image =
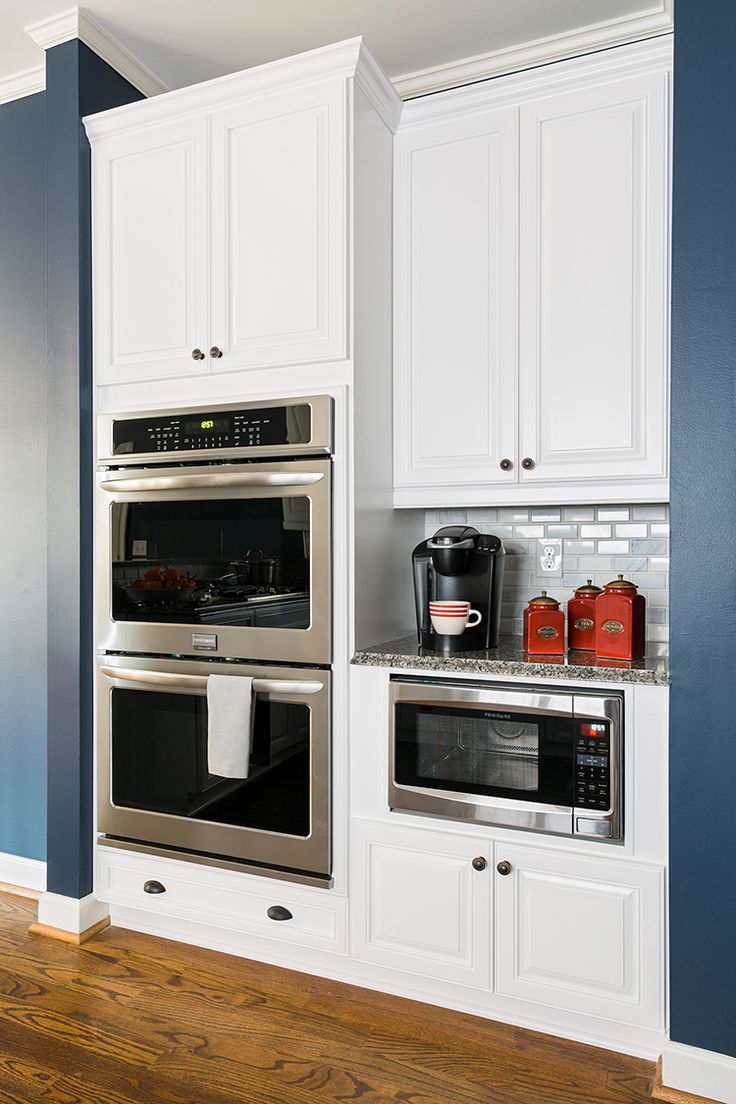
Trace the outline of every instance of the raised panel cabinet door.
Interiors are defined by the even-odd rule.
[[[664,1023],[664,911],[662,867],[631,861],[616,861],[609,853],[599,859],[497,843],[495,863],[510,864],[510,873],[495,872],[496,990],[502,994],[566,1010],[598,1016],[628,1024],[661,1029]]]
[[[520,257],[520,479],[526,481],[663,479],[667,475],[668,317],[668,73],[660,72],[596,84],[529,103],[521,108]]]
[[[223,353],[212,361],[217,370],[247,369],[345,358],[347,351],[347,167],[346,84],[340,80],[285,93],[250,99],[216,112],[212,118],[212,191],[213,303],[212,344]]]
[[[193,358],[194,349],[206,353],[208,337],[209,269],[207,210],[208,155],[208,119],[190,118],[99,141],[94,148],[93,231],[94,345],[96,383],[111,384],[209,372],[208,360]]]
[[[486,483],[512,483],[516,481],[517,277],[517,112],[512,107],[410,129],[396,136],[395,153],[395,480],[397,487]]]
[[[484,988],[490,986],[490,907],[492,883],[489,848],[450,836],[371,824],[366,826],[354,822],[352,826],[355,936],[353,953],[362,960],[423,976]],[[473,868],[472,859],[480,857],[487,863],[481,872]]]

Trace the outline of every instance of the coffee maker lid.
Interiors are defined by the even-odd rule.
[[[474,527],[460,525],[441,527],[427,542],[427,549],[432,550],[439,550],[453,548],[473,548],[479,533]]]

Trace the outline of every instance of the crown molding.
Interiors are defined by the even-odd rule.
[[[10,76],[0,79],[0,104],[41,92],[45,90],[45,70],[43,66],[26,70]]]
[[[355,73],[356,84],[361,88],[392,133],[396,132],[400,120],[403,104],[392,85],[362,41]]]
[[[48,19],[26,26],[25,30],[37,45],[45,51],[62,43],[76,38],[81,41],[147,97],[155,96],[168,90],[167,86],[161,81],[82,8],[75,7]]]
[[[558,61],[651,37],[673,32],[673,0],[660,0],[658,7],[644,14],[626,16],[593,24],[579,30],[556,35],[403,75],[391,80],[401,99],[409,99]]]

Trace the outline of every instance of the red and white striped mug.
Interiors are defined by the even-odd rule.
[[[468,601],[430,601],[429,606],[430,617],[435,632],[442,635],[461,635],[467,627],[473,627],[479,624],[483,618],[479,610],[473,609]]]

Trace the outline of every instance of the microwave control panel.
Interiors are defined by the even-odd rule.
[[[575,795],[575,806],[600,812],[610,809],[611,802],[610,781],[610,736],[608,723],[576,720]]]
[[[285,446],[310,443],[311,437],[311,407],[307,404],[299,405],[238,409],[223,411],[173,414],[162,417],[143,417],[115,420],[112,427],[113,456],[196,451],[218,449],[245,449],[266,446]]]

